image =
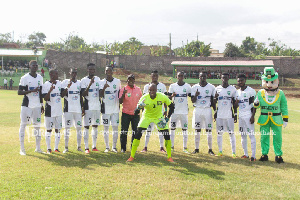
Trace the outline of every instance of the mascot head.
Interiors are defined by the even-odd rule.
[[[264,69],[264,73],[261,78],[262,78],[262,86],[266,91],[267,95],[273,96],[277,94],[278,93],[278,89],[279,83],[278,74],[273,67],[265,67]]]

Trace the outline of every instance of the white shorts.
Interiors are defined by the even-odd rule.
[[[74,124],[74,127],[81,127],[82,125],[82,115],[81,113],[65,112],[64,111],[63,117],[64,121],[63,119],[63,127],[72,127]]]
[[[195,129],[210,129],[210,131],[213,127],[213,124],[212,111],[210,107],[208,108],[198,108],[196,107],[193,112],[192,124],[192,128]]]
[[[85,110],[85,114],[83,118],[83,120],[84,126],[99,125],[100,125],[100,110]]]
[[[157,128],[156,124],[154,123],[152,123],[148,126],[147,131],[149,132],[153,131],[155,127]]]
[[[188,129],[188,115],[184,114],[172,114],[171,118],[170,119],[170,126],[171,130],[173,128],[177,128]]]
[[[216,120],[217,132],[223,132],[234,133],[234,118],[223,119],[221,118],[217,118]]]
[[[46,130],[59,129],[59,130],[62,129],[62,116],[59,116],[55,117],[44,117],[44,121]]]
[[[110,114],[102,114],[102,122],[103,126],[110,126],[108,125],[114,126],[118,126],[119,124],[119,113],[114,113]]]
[[[38,108],[30,108],[23,106],[21,106],[21,111],[20,116],[21,120],[21,124],[31,124],[31,123],[35,126],[39,127],[41,123],[41,108],[37,107]]]
[[[254,122],[252,125],[250,122],[250,118],[252,117],[241,117],[243,118],[239,118],[239,129],[240,133],[254,134]]]

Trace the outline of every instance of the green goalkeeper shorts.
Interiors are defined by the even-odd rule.
[[[161,128],[157,125],[160,121],[159,118],[146,118],[142,117],[139,122],[138,127],[139,128],[146,128],[146,130],[151,123],[152,123],[156,124],[156,125],[158,129],[158,130],[162,130],[169,129],[168,124],[168,122],[164,128]],[[164,116],[160,117],[163,118],[163,117]]]

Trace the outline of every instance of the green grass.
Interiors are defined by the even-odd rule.
[[[76,151],[76,140],[74,132],[70,139],[70,154],[53,154],[49,155],[34,153],[35,143],[33,137],[26,137],[25,145],[27,156],[19,156],[19,141],[18,136],[20,108],[22,97],[17,95],[15,91],[0,91],[0,199],[131,199],[280,199],[300,199],[300,162],[299,157],[300,153],[299,124],[300,100],[295,98],[288,98],[290,121],[283,133],[283,152],[284,164],[278,164],[274,162],[274,156],[273,147],[270,148],[270,162],[258,162],[251,163],[247,160],[233,159],[229,156],[231,151],[228,134],[224,134],[223,145],[225,157],[212,157],[207,154],[207,138],[201,134],[200,154],[195,156],[182,153],[182,136],[177,135],[175,139],[175,152],[173,156],[176,163],[172,164],[166,162],[166,155],[159,152],[158,136],[152,135],[150,139],[148,153],[140,153],[144,145],[144,136],[137,151],[135,163],[125,163],[131,153],[103,153],[105,148],[102,134],[98,138],[98,148],[102,151],[88,155]],[[241,138],[237,134],[237,155],[242,156]],[[189,135],[188,147],[191,151],[194,147],[194,136]],[[217,137],[214,129],[213,134],[213,150],[217,152]],[[261,156],[259,136],[256,136],[257,142],[257,158]],[[45,139],[42,138],[42,149],[46,151]],[[62,138],[59,147],[63,151],[64,139]],[[189,115],[190,119],[192,115],[191,103]],[[110,134],[110,145],[113,139]],[[190,122],[189,131],[192,131]],[[51,141],[54,145],[54,136]],[[117,148],[120,149],[119,140]],[[99,132],[103,129],[101,125]],[[248,141],[248,150],[250,146]]]

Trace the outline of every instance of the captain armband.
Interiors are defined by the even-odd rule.
[[[283,117],[283,121],[288,122],[288,116],[284,115],[281,117]]]

